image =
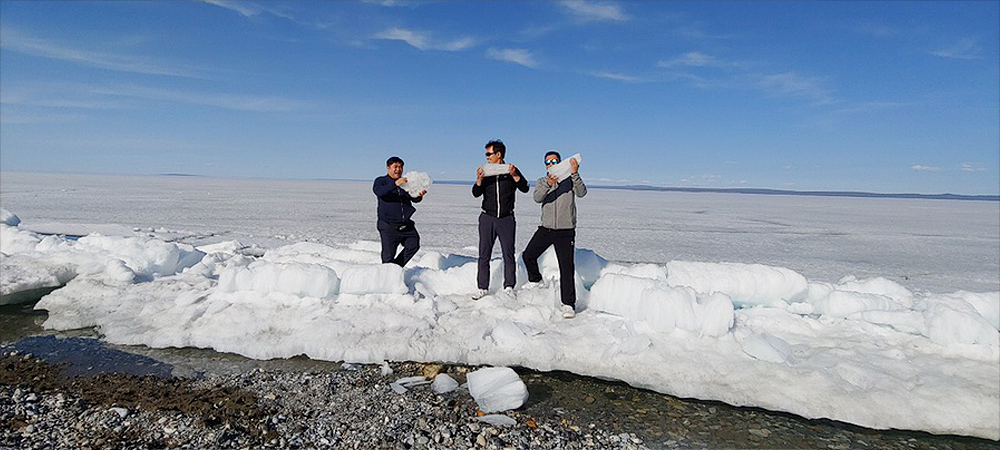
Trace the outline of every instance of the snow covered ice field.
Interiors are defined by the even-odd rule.
[[[379,263],[374,199],[370,182],[269,180],[155,176],[134,176],[1,173],[0,294],[64,285],[37,303],[50,313],[45,327],[62,330],[95,326],[105,340],[120,344],[210,348],[260,359],[306,355],[315,359],[375,363],[390,360],[434,361],[558,370],[614,379],[668,394],[790,412],[809,418],[830,418],[873,428],[896,428],[1000,439],[1000,206],[997,202],[653,192],[595,189],[578,202],[580,214],[577,236],[578,317],[567,321],[557,314],[556,258],[548,253],[541,262],[549,287],[519,291],[515,299],[496,294],[475,302],[468,298],[474,290],[477,203],[468,186],[433,184],[415,216],[423,248],[405,269]],[[522,251],[538,222],[538,207],[527,194],[517,197],[517,250]],[[497,248],[491,280],[494,293],[502,278]],[[527,281],[521,265],[517,284]]]

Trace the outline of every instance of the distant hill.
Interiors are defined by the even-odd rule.
[[[962,200],[987,201],[1000,201],[1000,195],[971,195],[949,194],[881,193],[850,191],[806,191],[771,189],[755,188],[711,188],[689,187],[664,187],[644,185],[588,185],[589,188],[646,191],[705,193],[718,193],[768,195],[815,196],[834,197],[888,198],[919,199]],[[441,184],[470,185],[470,181],[434,181]]]

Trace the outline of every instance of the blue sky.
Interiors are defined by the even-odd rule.
[[[583,154],[582,174],[590,184],[646,184],[660,186],[976,194],[1000,194],[1000,2],[814,2],[374,1],[238,2],[214,1],[102,2],[0,1],[0,170],[143,174],[182,173],[212,176],[369,179],[384,173],[385,158],[398,154],[410,169],[428,172],[435,180],[473,180],[487,140],[501,137],[509,147],[508,159],[532,179],[542,174],[542,155],[548,149]]]

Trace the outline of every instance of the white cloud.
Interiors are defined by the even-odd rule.
[[[986,170],[984,167],[978,166],[971,164],[964,164],[960,165],[960,170],[967,172],[981,172]]]
[[[920,172],[937,172],[941,170],[940,168],[936,167],[927,166],[919,165],[914,165],[910,167],[912,170]]]
[[[259,15],[264,10],[260,6],[250,2],[241,1],[217,0],[204,0],[206,3],[221,7],[235,11],[248,18]]]
[[[589,74],[595,77],[608,79],[630,83],[638,83],[648,81],[640,77],[623,74],[604,71],[599,71],[597,72],[592,72]]]
[[[667,68],[678,67],[704,67],[721,68],[733,66],[723,61],[715,57],[698,52],[689,52],[671,60],[664,60],[657,63],[658,66]]]
[[[515,63],[530,68],[536,68],[538,63],[530,51],[523,49],[503,49],[489,48],[486,54],[489,58],[502,61]]]
[[[869,102],[863,102],[839,109],[837,112],[846,114],[853,113],[865,113],[905,107],[913,105],[914,103],[885,101],[871,101]]]
[[[0,40],[0,47],[7,50],[39,57],[64,61],[113,71],[153,75],[159,75],[194,78],[204,78],[199,69],[188,68],[175,64],[161,62],[142,56],[123,55],[79,49],[64,43],[38,38],[7,29],[2,29]]]
[[[980,59],[978,46],[976,40],[969,38],[965,38],[943,48],[936,50],[932,50],[930,54],[941,57],[955,59],[971,60],[972,59]]]
[[[853,27],[854,31],[859,34],[868,35],[881,38],[894,36],[899,34],[901,32],[896,28],[888,25],[869,22],[867,23],[860,23]]]
[[[584,21],[621,22],[631,19],[622,9],[619,4],[606,2],[596,2],[580,0],[565,0],[559,3],[576,17]]]
[[[680,183],[684,185],[695,186],[712,186],[717,185],[721,177],[720,175],[712,174],[705,174],[700,176],[691,176],[681,179]]]
[[[754,87],[776,95],[806,99],[821,104],[829,104],[834,102],[833,97],[826,88],[822,87],[822,80],[814,77],[805,77],[792,72],[786,72],[778,74],[758,74],[749,76],[750,82]]]
[[[112,97],[131,97],[143,99],[200,105],[240,111],[257,112],[289,112],[303,109],[308,105],[304,102],[277,97],[225,94],[217,93],[211,94],[187,92],[137,86],[117,86],[113,88],[104,88],[98,87],[92,88],[92,93]]]
[[[376,39],[393,40],[403,41],[412,46],[420,50],[462,51],[470,48],[475,45],[475,40],[471,38],[464,38],[451,41],[438,41],[431,38],[428,34],[399,28],[393,28],[374,35]]]

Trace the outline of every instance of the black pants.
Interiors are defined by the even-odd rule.
[[[499,238],[501,247],[504,269],[504,286],[513,288],[516,282],[516,264],[514,252],[514,242],[516,223],[514,216],[510,215],[499,218],[482,213],[479,217],[479,251],[477,284],[480,289],[488,289],[490,277],[490,261],[495,240]]]
[[[383,263],[387,263],[392,262],[402,267],[415,255],[419,248],[420,237],[413,223],[393,224],[379,220],[377,225],[381,238],[381,259]],[[403,249],[397,256],[397,248],[401,244]]]
[[[575,264],[574,259],[575,229],[551,229],[543,227],[539,227],[527,245],[522,255],[526,268],[529,282],[540,282],[542,278],[537,260],[549,247],[554,245],[560,272],[561,303],[575,307],[576,296],[575,285]]]

